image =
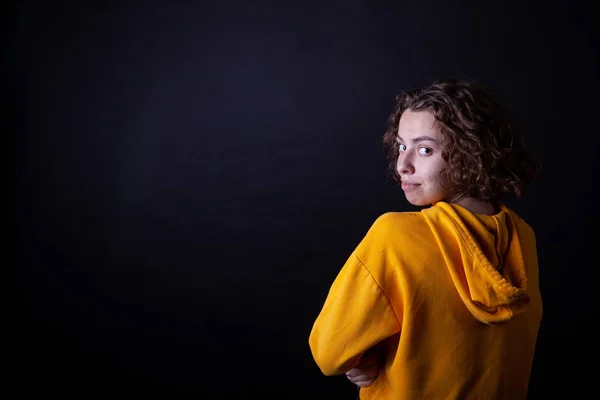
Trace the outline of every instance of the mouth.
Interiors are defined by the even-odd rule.
[[[417,188],[421,184],[406,182],[402,182],[401,185],[402,190],[407,191],[413,190]]]

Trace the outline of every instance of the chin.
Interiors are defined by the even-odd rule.
[[[406,196],[407,201],[412,205],[422,207],[431,205],[438,201],[442,201],[443,200],[443,196],[412,197]]]
[[[433,203],[417,199],[409,199],[407,196],[407,201],[411,204],[415,206],[426,206],[431,204]]]

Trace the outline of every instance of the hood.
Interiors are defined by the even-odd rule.
[[[526,268],[518,232],[517,224],[521,221],[518,216],[504,205],[500,203],[500,212],[494,215],[474,214],[459,205],[443,202],[438,202],[422,212],[429,225],[442,252],[451,277],[462,300],[473,316],[484,324],[497,325],[508,321],[525,310],[530,301],[526,293],[527,285]]]

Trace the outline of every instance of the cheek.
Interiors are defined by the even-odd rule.
[[[442,187],[441,184],[441,176],[439,171],[431,171],[433,172],[427,174],[425,180],[426,184],[432,189],[436,189],[437,188]]]
[[[443,179],[442,172],[446,166],[446,162],[439,158],[440,159],[431,160],[432,162],[429,169],[427,176],[428,181],[437,186],[441,186]]]
[[[449,181],[446,177],[444,174],[443,176],[440,172],[439,183],[439,184],[445,188],[447,188],[450,186]]]

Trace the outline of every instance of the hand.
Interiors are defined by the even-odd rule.
[[[383,361],[381,353],[372,348],[363,354],[359,361],[359,364],[352,369],[346,372],[347,378],[353,383],[362,388],[367,387],[374,383],[379,374],[379,370]]]

